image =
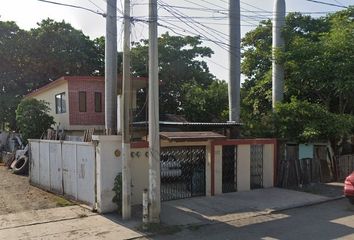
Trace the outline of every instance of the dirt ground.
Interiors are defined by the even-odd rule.
[[[71,202],[52,194],[30,185],[28,176],[20,176],[13,174],[5,166],[0,166],[0,215],[25,211],[30,210],[44,209],[71,205]]]

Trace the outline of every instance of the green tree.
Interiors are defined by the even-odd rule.
[[[0,21],[0,54],[1,58],[0,65],[0,123],[2,126],[7,122],[9,129],[16,129],[15,122],[15,110],[22,96],[35,89],[54,80],[63,75],[82,75],[103,74],[104,64],[104,42],[103,38],[92,41],[80,31],[75,29],[70,24],[63,22],[56,22],[50,19],[46,19],[39,23],[37,28],[26,31],[21,29],[13,22],[4,22]]]
[[[344,114],[337,114],[329,112],[323,105],[311,103],[307,101],[297,100],[296,98],[292,98],[290,102],[286,103],[281,103],[277,105],[273,116],[274,118],[274,131],[277,137],[292,139],[301,142],[306,142],[318,140],[330,140],[334,143],[344,136],[349,136],[352,132],[354,128],[354,118],[352,115]]]
[[[200,59],[206,57],[210,57],[213,52],[210,48],[201,46],[201,42],[199,37],[194,37],[188,36],[184,37],[176,36],[172,36],[165,32],[158,40],[159,54],[159,77],[161,81],[160,88],[160,113],[169,113],[182,114],[184,113],[183,104],[182,87],[184,84],[194,82],[204,88],[211,84],[215,78],[210,72],[206,62]],[[148,77],[148,40],[140,40],[142,41],[133,43],[132,54],[132,71],[135,76],[139,76]],[[146,101],[145,100],[146,93],[142,93],[142,102]]]
[[[51,116],[48,114],[50,110],[49,104],[43,101],[40,101],[36,99],[31,98],[29,99],[25,99],[21,101],[17,108],[16,113],[16,117],[17,125],[24,140],[26,141],[31,138],[35,139],[39,139],[43,133],[47,131],[51,126],[51,125],[55,124],[53,116]]]
[[[202,122],[223,122],[227,121],[228,117],[228,84],[224,81],[214,80],[209,86],[205,87],[201,86],[194,82],[184,84],[182,88],[183,88],[183,100],[182,105],[184,113],[187,119],[193,119],[193,121]]]
[[[5,126],[14,129],[15,127],[15,110],[18,103],[19,96],[19,92],[23,91],[24,88],[22,84],[24,77],[24,70],[26,66],[26,59],[25,48],[28,37],[28,33],[22,30],[13,22],[4,22],[0,21],[0,55],[1,57],[0,66],[0,124],[3,128],[6,122],[9,125]]]
[[[104,76],[105,70],[105,38],[102,36],[93,40],[95,46],[96,52],[97,64],[98,64],[95,68],[95,75]],[[122,60],[123,54],[122,52],[118,52],[117,55],[117,65],[118,73],[121,72],[122,72]]]
[[[97,45],[80,31],[74,28],[69,24],[64,21],[60,22],[57,22],[51,19],[46,19],[39,23],[37,28],[31,29],[30,32],[32,45],[28,50],[31,61],[29,67],[27,74],[26,72],[28,83],[27,89],[34,89],[49,82],[50,80],[54,80],[64,75],[92,75],[99,68],[101,59],[98,55]]]
[[[354,8],[349,8],[348,10],[342,11],[319,18],[314,18],[297,13],[289,14],[286,19],[286,25],[283,31],[286,42],[286,52],[278,55],[278,59],[285,62],[285,82],[284,103],[290,103],[293,97],[302,101],[308,102],[315,109],[318,104],[330,113],[337,114],[339,119],[346,114],[353,114],[354,104],[353,100],[354,89],[353,65],[354,23],[352,19],[354,15]],[[252,136],[274,136],[275,132],[273,128],[273,118],[271,110],[271,21],[263,21],[256,29],[246,34],[242,44],[243,48],[243,55],[242,72],[247,76],[241,91],[242,103],[241,116],[247,130],[246,134]],[[339,127],[337,132],[342,132]],[[303,138],[299,135],[297,139]],[[314,135],[320,137],[324,135]],[[290,136],[295,138],[295,134]]]

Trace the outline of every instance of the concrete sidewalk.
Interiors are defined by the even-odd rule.
[[[136,231],[135,222],[124,222],[124,223],[116,221],[116,216],[106,215],[100,215],[92,212],[80,206],[72,206],[68,207],[56,208],[41,210],[26,211],[19,213],[3,215],[0,215],[0,240],[31,239],[66,239],[70,240],[77,239],[130,239],[143,236],[144,235]]]
[[[202,224],[212,224],[216,222],[224,222],[242,219],[270,213],[276,211],[324,202],[341,197],[340,195],[334,197],[328,197],[302,192],[277,188],[268,188],[264,189],[259,189],[247,192],[241,192],[229,193],[211,197],[201,197],[172,201],[162,203],[162,207],[161,222],[167,225],[179,225]]]
[[[100,215],[92,212],[80,206],[71,206],[69,207],[56,208],[41,210],[35,210],[18,213],[4,215],[0,215],[0,239],[4,239],[8,240],[15,239],[130,239],[139,238],[148,235],[148,233],[143,233],[138,230],[142,220],[139,216],[131,221],[123,221],[115,214]],[[245,192],[230,193],[212,197],[201,197],[165,202],[162,203],[162,212],[161,216],[162,226],[183,226],[212,224],[250,218],[271,213],[274,211],[281,210],[329,201],[333,198],[295,191],[275,188],[268,188]]]

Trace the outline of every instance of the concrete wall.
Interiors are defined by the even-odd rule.
[[[49,191],[69,196],[70,198],[87,203],[90,207],[95,208],[95,146],[90,143],[68,142],[44,140],[30,140],[30,183]]]
[[[264,144],[263,149],[263,186],[264,188],[273,187],[274,185],[275,166],[274,165],[274,158],[276,154],[275,153],[274,145],[272,144]]]
[[[237,191],[250,191],[250,185],[251,155],[251,145],[256,144],[263,144],[263,187],[273,187],[274,185],[275,166],[276,148],[276,141],[272,139],[253,139],[251,140],[239,140],[217,141],[212,144],[212,148],[214,148],[213,165],[213,169],[212,174],[214,174],[211,179],[214,179],[214,187],[212,191],[214,195],[222,194],[222,147],[225,145],[232,145],[237,147],[237,172],[236,176],[237,180]]]
[[[83,143],[42,140],[30,140],[31,160],[31,165],[30,178],[32,183],[40,186],[47,190],[69,195],[75,199],[86,202],[101,213],[116,211],[117,207],[112,201],[115,194],[112,190],[114,185],[114,180],[117,175],[122,172],[121,145],[121,136],[115,136],[93,135],[93,143]],[[218,144],[211,141],[197,142],[175,142],[161,141],[161,147],[186,146],[206,146],[206,195],[222,194],[222,148],[223,144],[237,146],[237,191],[250,191],[250,171],[251,145],[256,143],[234,142],[223,142]],[[131,150],[132,198],[132,205],[142,204],[142,191],[149,186],[148,177],[148,148],[146,144],[140,144],[140,146],[133,144]],[[273,187],[274,178],[275,142],[268,142],[258,143],[263,145],[263,187]]]
[[[148,152],[148,148],[132,148],[131,150],[132,156],[131,160],[132,178],[132,204],[135,205],[142,204],[142,197],[143,191],[144,189],[148,189],[149,185],[148,169],[149,167]]]
[[[215,146],[215,180],[214,187],[215,185],[214,192],[215,195],[222,194],[222,146],[218,145],[219,146]]]
[[[67,81],[62,81],[57,84],[51,88],[49,88],[44,91],[39,92],[34,94],[33,95],[32,97],[38,100],[43,100],[49,103],[50,110],[49,114],[54,117],[55,125],[55,126],[59,125],[65,129],[69,128],[69,110],[70,112],[69,105],[70,100],[69,98],[68,89],[68,85]],[[56,113],[55,104],[55,95],[56,95],[60,93],[65,93],[66,101],[66,113],[62,113],[58,114]]]
[[[249,191],[250,189],[250,156],[251,158],[250,150],[250,146],[252,145],[238,145],[237,148],[237,190],[240,191]]]
[[[114,180],[117,175],[122,172],[121,147],[122,147],[120,135],[109,136],[99,135],[95,135],[92,137],[94,142],[97,146],[96,148],[97,174],[97,210],[101,213],[111,212],[116,210],[117,208],[116,204],[112,202],[112,200],[115,194],[112,190],[114,185]]]

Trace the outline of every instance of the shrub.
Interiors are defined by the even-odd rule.
[[[16,113],[16,119],[17,125],[23,138],[26,143],[29,138],[35,139],[39,139],[43,133],[47,131],[51,126],[51,125],[55,124],[53,116],[48,115],[50,109],[47,102],[31,98],[29,99],[25,99],[21,101],[17,108]]]

